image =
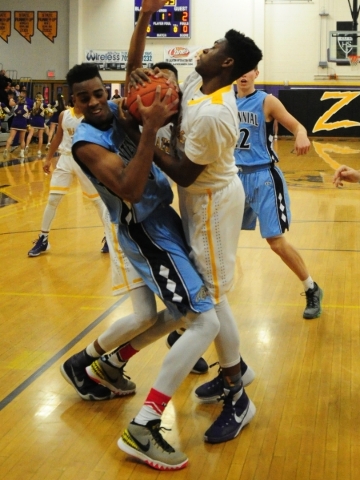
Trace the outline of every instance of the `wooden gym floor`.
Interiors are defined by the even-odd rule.
[[[221,405],[198,405],[193,398],[192,389],[216,375],[216,367],[203,376],[189,375],[166,409],[163,424],[172,430],[164,434],[167,441],[189,454],[189,466],[181,471],[163,474],[131,459],[118,449],[116,442],[123,430],[139,409],[156,376],[167,349],[163,339],[142,351],[129,362],[127,372],[137,384],[137,395],[101,402],[84,402],[59,374],[59,366],[71,355],[81,350],[117,318],[131,312],[130,299],[112,296],[109,257],[100,253],[103,229],[93,206],[82,197],[77,180],[59,207],[50,234],[51,251],[36,258],[28,258],[27,253],[38,234],[48,193],[50,177],[43,174],[41,161],[32,156],[20,163],[17,149],[6,162],[0,161],[1,308],[0,313],[0,478],[8,480],[69,480],[156,479],[160,477],[197,480],[359,480],[360,471],[360,185],[347,185],[341,190],[332,186],[332,174],[337,165],[344,163],[360,169],[360,142],[341,139],[313,139],[311,151],[305,158],[292,155],[293,141],[281,138],[277,143],[281,167],[288,181],[292,203],[292,225],[287,237],[300,251],[313,277],[324,290],[323,313],[319,319],[306,321],[301,318],[305,303],[300,282],[269,248],[258,231],[241,233],[238,249],[235,287],[229,296],[240,330],[242,355],[256,372],[256,380],[246,389],[257,408],[257,415],[236,439],[218,446],[203,443],[203,433],[220,412]],[[204,355],[209,364],[217,360],[212,346]]]

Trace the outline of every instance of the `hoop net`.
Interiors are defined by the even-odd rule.
[[[360,55],[348,55],[348,59],[350,63],[351,67],[351,69],[357,69],[359,65],[360,59]]]

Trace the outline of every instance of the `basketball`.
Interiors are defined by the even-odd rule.
[[[151,77],[152,82],[150,83],[146,82],[144,86],[139,85],[139,89],[137,91],[133,86],[131,89],[127,97],[126,104],[129,112],[136,120],[141,126],[142,122],[142,119],[140,114],[138,108],[136,100],[138,95],[139,95],[144,106],[150,106],[153,102],[155,98],[156,88],[159,85],[161,85],[161,98],[162,100],[170,87],[172,89],[171,98],[170,96],[171,102],[179,98],[178,92],[175,90],[175,86],[173,84],[169,85],[165,82],[168,80],[163,77],[157,78]],[[176,111],[178,107],[174,107],[174,111]]]

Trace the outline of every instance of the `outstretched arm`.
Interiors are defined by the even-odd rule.
[[[126,93],[128,89],[129,77],[132,71],[137,68],[142,67],[142,60],[145,47],[147,30],[152,14],[164,6],[167,0],[143,0],[142,6],[138,20],[130,41],[126,74],[125,89]]]
[[[333,182],[336,187],[343,186],[343,181],[354,183],[356,183],[360,182],[360,170],[356,170],[352,168],[345,165],[342,165],[336,170],[334,175]]]
[[[310,148],[310,144],[305,127],[294,117],[289,113],[279,99],[269,94],[264,101],[264,113],[266,121],[276,120],[295,136],[295,144],[294,149],[297,155],[302,155],[307,154]]]

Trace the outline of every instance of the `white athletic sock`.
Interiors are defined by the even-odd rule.
[[[309,288],[310,289],[314,288],[314,282],[311,276],[310,276],[302,282],[304,287],[304,289],[306,292]]]
[[[161,414],[156,413],[154,409],[148,406],[144,405],[134,419],[134,421],[136,424],[145,426],[150,421],[154,420],[161,419]]]

